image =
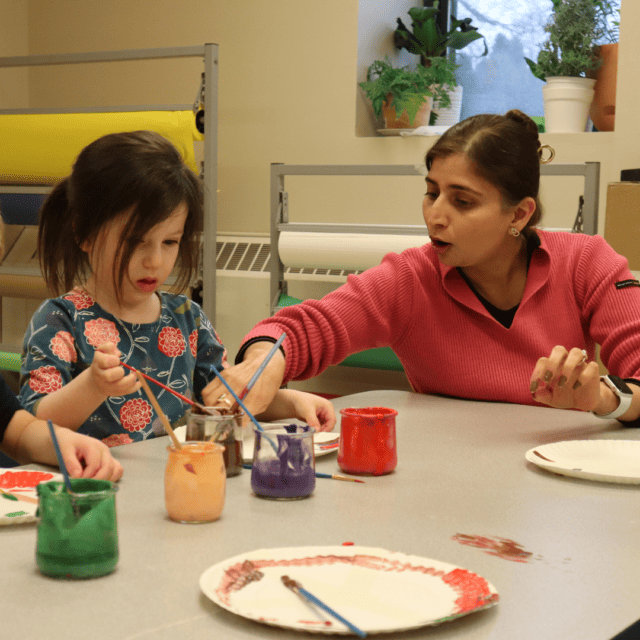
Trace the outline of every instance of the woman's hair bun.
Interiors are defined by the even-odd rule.
[[[505,118],[512,120],[525,128],[538,142],[538,147],[540,147],[538,126],[528,115],[517,109],[512,109],[505,114]]]

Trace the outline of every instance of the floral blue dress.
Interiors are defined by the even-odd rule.
[[[216,332],[199,305],[185,296],[161,293],[161,314],[156,322],[145,324],[134,324],[122,321],[99,306],[82,288],[78,287],[61,297],[45,301],[33,316],[24,338],[19,398],[23,407],[35,414],[38,401],[45,395],[61,388],[91,365],[97,346],[112,341],[122,354],[122,361],[143,372],[186,397],[202,402],[201,391],[215,376],[210,365],[214,364],[219,370],[228,366],[225,350]],[[164,427],[144,392],[140,391],[127,396],[109,397],[77,431],[98,438],[111,447],[165,434]],[[148,383],[173,427],[184,423],[189,405],[159,386]]]

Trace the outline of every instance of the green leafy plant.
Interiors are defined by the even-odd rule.
[[[598,68],[601,63],[597,50],[598,42],[616,37],[617,22],[612,20],[618,3],[609,0],[553,0],[553,13],[545,28],[548,35],[535,62],[528,58],[524,57],[534,76],[545,82],[547,77],[558,76],[583,77]]]
[[[488,49],[484,38],[471,23],[471,18],[459,20],[454,16],[450,17],[450,31],[443,31],[437,23],[437,19],[440,13],[438,1],[425,0],[425,4],[430,6],[411,8],[408,13],[412,20],[412,30],[408,29],[400,18],[396,19],[398,26],[394,33],[394,43],[397,48],[406,50],[413,54],[419,55],[422,66],[430,66],[434,59],[445,56],[448,48],[459,50],[464,48],[476,40],[483,39],[484,43],[484,51],[483,55],[487,55]]]
[[[450,105],[450,99],[447,92],[447,87],[455,86],[455,77],[454,72],[457,66],[445,58],[436,59],[432,65],[428,67],[417,65],[414,71],[407,66],[397,68],[392,65],[388,57],[384,59],[373,62],[367,70],[367,80],[358,84],[372,104],[375,115],[381,116],[383,103],[388,102],[389,106],[395,107],[396,112],[399,116],[406,109],[411,122],[420,108],[429,96],[433,97],[435,102],[446,107]]]

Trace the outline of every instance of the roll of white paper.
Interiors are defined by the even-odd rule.
[[[379,264],[387,253],[392,252],[399,253],[407,248],[421,246],[430,241],[425,230],[425,236],[412,235],[299,232],[284,232],[280,234],[279,245],[279,256],[284,265],[288,267],[323,268],[354,270],[363,270]]]

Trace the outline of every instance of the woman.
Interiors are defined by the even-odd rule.
[[[349,278],[347,283],[321,300],[290,307],[259,323],[246,337],[236,361],[241,363],[225,372],[225,377],[240,390],[277,336],[285,330],[284,355],[275,356],[252,393],[252,407],[260,410],[282,382],[312,377],[356,351],[388,345],[396,351],[414,391],[475,399],[578,409],[629,422],[640,416],[640,382],[628,385],[618,378],[600,380],[594,344],[601,344],[601,360],[616,377],[640,378],[640,291],[622,256],[617,255],[601,237],[536,230],[542,215],[539,197],[541,147],[535,122],[515,109],[504,115],[475,115],[446,131],[426,155],[427,189],[423,202],[423,215],[432,241],[425,246],[387,255],[379,266]],[[224,392],[219,382],[214,382],[203,391],[209,403]]]

